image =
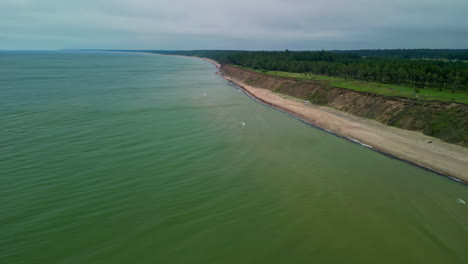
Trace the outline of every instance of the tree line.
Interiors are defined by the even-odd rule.
[[[366,57],[387,57],[391,58],[422,59],[436,59],[459,60],[468,60],[468,49],[376,49],[372,50],[368,49],[363,49],[361,50],[331,50],[331,52],[343,54],[344,53],[348,53]]]
[[[363,80],[401,85],[406,85],[421,88],[430,88],[449,89],[453,91],[460,90],[467,90],[468,82],[468,64],[460,61],[419,60],[398,58],[364,57],[352,53],[340,54],[322,51],[318,52],[292,52],[288,51],[280,52],[237,52],[217,59],[224,63],[232,64],[257,69],[303,73],[309,73],[349,79]]]

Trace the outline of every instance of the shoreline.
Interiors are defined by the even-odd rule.
[[[365,139],[358,139],[327,128],[316,123],[317,120],[311,119],[301,113],[290,110],[280,105],[268,101],[260,97],[252,91],[252,86],[245,85],[244,83],[236,81],[229,77],[221,75],[227,80],[243,90],[244,93],[249,97],[259,103],[285,113],[312,127],[322,130],[339,137],[368,148],[374,151],[394,159],[402,161],[418,167],[422,169],[427,170],[465,185],[468,185],[468,177],[463,172],[466,167],[466,161],[462,161],[461,166],[461,174],[451,174],[445,169],[445,166],[436,168],[425,162],[413,157],[407,157],[391,150],[381,146],[373,145]],[[326,108],[330,111],[340,112],[345,115],[352,115],[328,107],[320,106],[315,106],[315,108]],[[440,141],[439,139],[426,136],[427,135],[417,135],[419,136],[426,137],[431,140]],[[383,127],[384,125],[372,120],[365,120],[369,122],[374,122]],[[396,129],[401,130],[405,132],[416,133],[416,132],[395,128]],[[253,87],[253,89],[259,89],[271,92],[271,91],[265,89]],[[296,99],[294,100],[298,102],[302,102],[302,100]],[[363,118],[353,116],[357,119],[361,119]],[[272,93],[274,95],[284,98],[278,95]],[[286,100],[294,101],[291,99],[284,99]],[[443,144],[447,144],[449,143],[441,142]]]
[[[385,155],[401,160],[449,178],[463,184],[468,184],[468,149],[457,145],[450,144],[418,132],[406,130],[385,125],[376,121],[355,116],[329,107],[313,105],[302,100],[293,98],[282,94],[277,94],[269,90],[251,86],[222,73],[221,65],[213,60],[199,57],[178,55],[168,55],[201,59],[215,65],[222,77],[240,87],[247,95],[260,103],[287,113],[307,124],[366,147]]]
[[[155,55],[172,56],[188,58],[195,58],[203,60],[215,65],[218,70],[221,68],[221,64],[220,64],[214,60],[206,58],[194,56],[179,55],[165,54],[156,53],[144,52],[146,54],[150,54]]]

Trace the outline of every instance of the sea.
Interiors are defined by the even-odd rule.
[[[214,65],[200,59],[140,53],[53,51],[2,51],[0,55],[0,263],[172,263],[256,263],[468,263],[468,186],[446,177],[388,156],[306,124],[288,114],[256,102],[235,85],[222,78]]]

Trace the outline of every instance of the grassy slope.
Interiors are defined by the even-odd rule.
[[[306,74],[276,71],[271,71],[257,70],[249,68],[245,68],[260,73],[271,75],[296,78],[302,79],[323,80],[329,81],[330,86],[345,88],[357,91],[374,93],[386,96],[392,96],[403,97],[426,100],[437,100],[447,102],[454,102],[468,104],[468,92],[457,92],[455,93],[430,89],[420,89],[418,94],[414,93],[414,88],[405,86],[400,86],[389,84],[365,81],[347,79],[336,77]]]

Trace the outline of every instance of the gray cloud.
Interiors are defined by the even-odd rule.
[[[353,1],[341,0],[254,0],[225,1],[207,0],[190,1],[186,0],[69,0],[1,0],[0,8],[0,49],[118,48],[125,49],[326,49],[385,48],[468,48],[468,6],[464,0],[410,0],[406,1],[358,0]]]

